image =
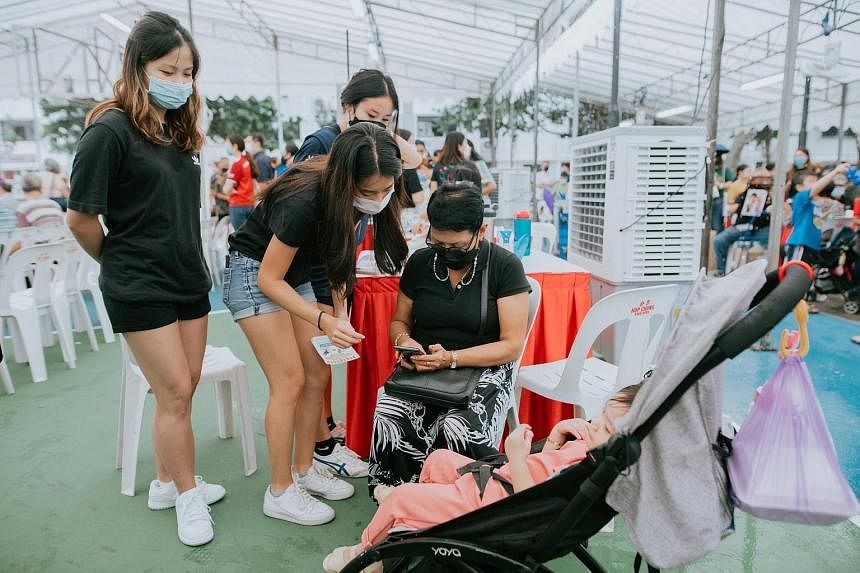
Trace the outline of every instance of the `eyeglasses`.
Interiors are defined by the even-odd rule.
[[[463,256],[467,254],[477,235],[476,231],[465,246],[454,246],[446,247],[438,243],[430,241],[431,232],[429,230],[425,242],[427,246],[442,254],[458,256]]]

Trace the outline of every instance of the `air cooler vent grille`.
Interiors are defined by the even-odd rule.
[[[604,216],[607,179],[607,144],[602,144],[576,149],[571,164],[569,231],[571,235],[569,246],[569,250],[581,256],[598,261],[603,261]]]
[[[627,232],[632,232],[632,253],[626,274],[629,279],[667,279],[695,274],[698,263],[698,239],[699,233],[698,208],[701,201],[694,176],[702,165],[702,147],[663,145],[641,146],[636,149],[636,173],[635,190],[630,197],[633,201],[632,219],[639,221]]]

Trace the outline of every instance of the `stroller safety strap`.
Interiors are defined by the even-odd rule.
[[[485,461],[476,461],[462,467],[457,470],[460,475],[471,474],[474,478],[478,487],[480,499],[483,499],[484,493],[489,482],[493,479],[499,482],[508,495],[514,495],[514,489],[512,483],[503,476],[496,472],[495,468],[492,464]]]

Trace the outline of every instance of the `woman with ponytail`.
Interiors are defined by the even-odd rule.
[[[229,211],[232,227],[237,230],[247,219],[254,206],[254,199],[255,179],[259,173],[257,163],[246,149],[245,141],[241,136],[234,134],[227,138],[227,153],[234,158],[224,185],[223,192],[228,195]]]
[[[318,525],[334,519],[333,508],[311,497],[310,493],[332,500],[349,498],[355,492],[352,485],[337,478],[312,458],[329,371],[311,343],[311,338],[325,333],[336,346],[346,348],[361,341],[364,337],[353,329],[347,317],[345,299],[355,284],[356,226],[363,214],[374,214],[376,228],[375,252],[377,265],[384,273],[398,273],[409,252],[399,226],[399,203],[391,198],[403,166],[395,137],[383,128],[364,122],[348,128],[336,138],[329,154],[298,163],[262,192],[259,203],[243,226],[230,236],[230,250],[224,288],[224,302],[248,339],[267,378],[270,396],[264,420],[271,467],[271,482],[264,495],[263,512],[268,516],[304,525]],[[321,265],[325,271],[325,280],[333,296],[333,311],[319,310],[311,281],[311,270]]]

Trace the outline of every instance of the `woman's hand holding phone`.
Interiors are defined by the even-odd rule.
[[[403,337],[394,348],[397,353],[397,358],[401,366],[410,370],[415,370],[415,365],[411,362],[411,357],[417,354],[425,354],[425,351],[419,343],[408,337]]]

